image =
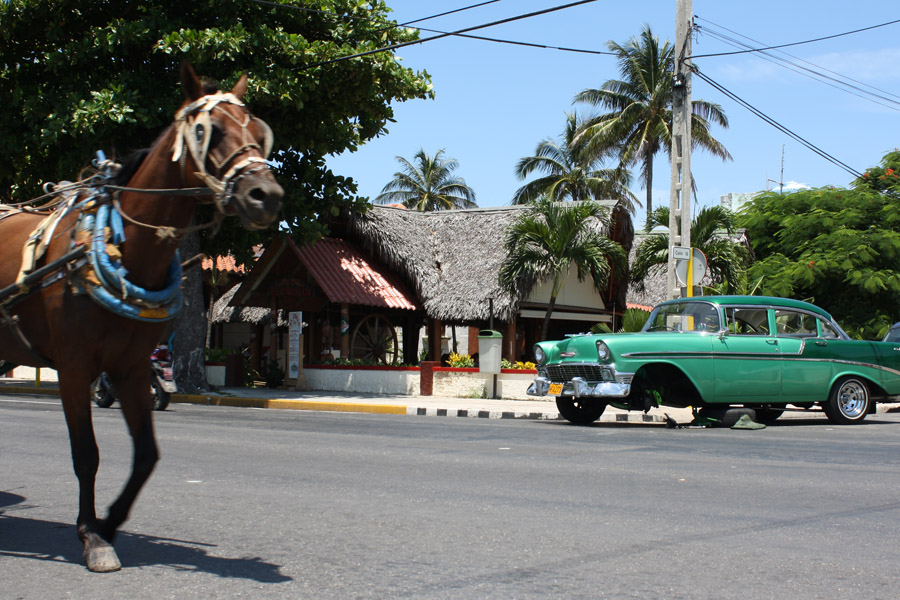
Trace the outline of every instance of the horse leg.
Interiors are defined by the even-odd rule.
[[[60,379],[60,393],[68,429],[74,470],[79,482],[79,514],[76,522],[78,536],[84,545],[84,554],[88,569],[97,572],[107,572],[120,570],[121,566],[111,543],[100,534],[95,509],[95,481],[99,463],[99,453],[92,424],[89,388],[90,382],[77,377],[71,379],[63,375]]]
[[[159,457],[154,434],[150,394],[149,371],[145,361],[141,363],[142,370],[138,370],[133,377],[121,377],[111,376],[113,385],[117,391],[119,400],[133,443],[133,461],[131,475],[119,496],[110,507],[106,519],[99,522],[99,530],[104,539],[112,542],[120,525],[127,519],[131,508],[141,489],[151,474]]]

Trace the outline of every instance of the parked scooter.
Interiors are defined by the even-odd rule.
[[[151,378],[150,389],[154,410],[165,410],[169,403],[172,394],[178,390],[173,377],[172,366],[167,345],[160,345],[150,356]],[[103,408],[108,408],[117,400],[115,390],[104,371],[91,385],[91,397],[97,406]]]

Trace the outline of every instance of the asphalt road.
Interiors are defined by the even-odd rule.
[[[0,598],[128,598],[668,598],[898,598],[900,591],[896,565],[900,511],[900,414],[880,414],[860,426],[835,427],[822,418],[791,421],[759,431],[720,429],[667,429],[660,425],[605,423],[585,428],[552,421],[491,420],[262,410],[179,405],[156,416],[162,459],[116,544],[124,570],[99,576],[85,571],[75,533],[76,489],[63,418],[56,399],[0,396]],[[118,409],[94,411],[101,454],[97,499],[104,508],[118,492],[130,466],[130,442]]]

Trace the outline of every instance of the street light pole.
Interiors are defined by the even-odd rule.
[[[691,66],[692,0],[677,0],[676,15],[676,38],[674,50],[673,123],[671,158],[668,279],[668,298],[677,298],[681,293],[676,281],[673,248],[679,246],[690,247],[691,205],[692,182],[691,175],[691,119],[692,111],[691,88]],[[693,281],[686,281],[689,290],[693,284]]]

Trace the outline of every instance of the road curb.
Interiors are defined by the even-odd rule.
[[[220,396],[189,394],[172,394],[170,402],[175,403],[184,403],[215,406],[225,406],[267,409],[324,411],[329,412],[355,412],[381,414],[408,414],[408,408],[404,405],[397,405],[366,403],[348,403],[282,399],[274,399],[228,396]]]
[[[25,394],[40,395],[59,396],[59,391],[58,387],[46,387],[48,388],[29,386],[4,386],[0,388],[0,393],[7,394]]]
[[[526,411],[444,408],[432,406],[419,406],[412,404],[394,404],[308,400],[215,395],[211,394],[190,394],[176,393],[171,396],[171,403],[192,404],[210,406],[287,410],[302,410],[326,412],[349,412],[375,414],[393,414],[415,416],[431,416],[460,418],[513,419],[550,421],[562,420],[557,411]],[[665,423],[664,417],[657,415],[606,412],[597,422],[638,423]],[[59,396],[59,388],[55,386],[49,387],[23,386],[2,386],[0,393]]]

